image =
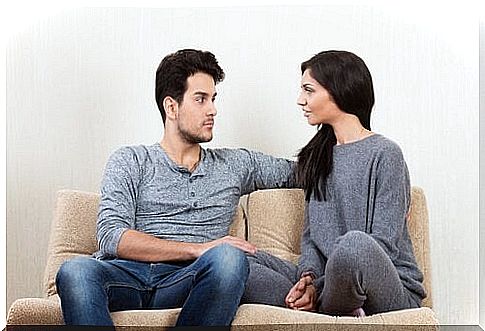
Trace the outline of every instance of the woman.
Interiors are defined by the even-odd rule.
[[[370,130],[370,116],[374,101],[372,78],[364,62],[353,53],[342,51],[324,51],[301,64],[302,75],[301,92],[297,102],[301,107],[309,124],[320,127],[317,133],[298,155],[297,178],[305,193],[306,202],[305,221],[301,245],[302,254],[296,269],[288,264],[261,252],[251,261],[251,272],[248,286],[254,286],[256,273],[272,278],[272,288],[285,288],[284,277],[294,283],[283,299],[287,307],[300,310],[316,311],[328,314],[361,316],[399,309],[419,307],[422,299],[426,296],[422,283],[423,276],[416,263],[406,224],[406,218],[410,202],[410,188],[408,171],[400,149],[394,142]],[[274,291],[266,301],[253,298],[257,301],[281,305],[281,295]],[[252,291],[247,291],[250,299]]]

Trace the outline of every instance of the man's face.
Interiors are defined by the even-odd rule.
[[[205,73],[199,72],[187,78],[187,89],[184,94],[182,102],[178,105],[178,128],[181,136],[187,143],[202,143],[212,140],[213,132],[214,118],[217,113],[214,103],[216,95],[215,84],[212,76]]]

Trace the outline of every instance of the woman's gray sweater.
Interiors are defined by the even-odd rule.
[[[410,187],[408,170],[400,148],[397,144],[381,135],[375,134],[357,142],[333,146],[333,169],[327,180],[327,201],[317,201],[313,196],[305,207],[305,223],[301,245],[302,254],[298,266],[299,275],[305,272],[311,272],[316,276],[315,287],[321,291],[325,280],[325,264],[340,236],[351,230],[362,231],[372,236],[387,254],[396,268],[404,286],[417,297],[422,299],[427,295],[422,284],[423,276],[417,265],[407,227],[406,221],[410,203]]]

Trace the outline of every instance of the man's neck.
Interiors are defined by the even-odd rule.
[[[193,171],[197,165],[200,159],[200,154],[201,148],[199,144],[183,142],[180,140],[174,139],[164,136],[160,143],[160,145],[170,158],[174,162],[178,165],[186,168]]]

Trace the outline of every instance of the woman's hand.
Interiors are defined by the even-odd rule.
[[[290,290],[288,294],[285,299],[285,302],[288,307],[296,310],[315,311],[315,301],[316,293],[315,289],[313,285],[313,281],[312,276],[308,275],[301,278]]]

